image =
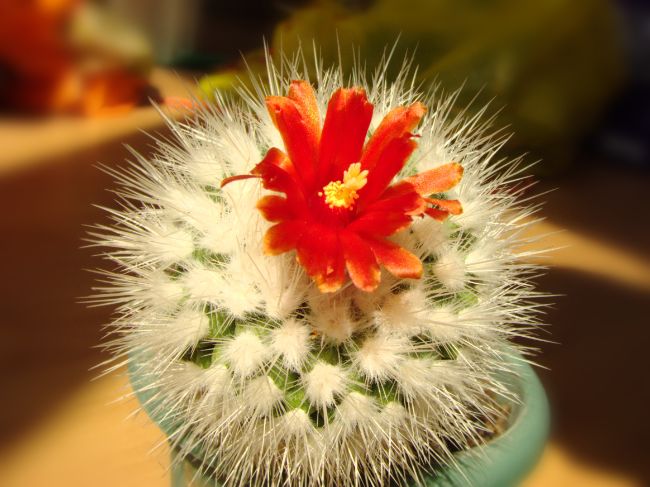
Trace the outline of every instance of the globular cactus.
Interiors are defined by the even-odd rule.
[[[412,84],[407,64],[396,81],[385,80],[383,66],[367,78],[359,68],[349,80],[337,70],[318,67],[316,79],[306,81],[299,56],[276,65],[269,59],[268,78],[233,99],[217,96],[215,105],[199,105],[184,121],[167,121],[175,138],[158,142],[156,154],[149,160],[137,154],[129,169],[113,172],[120,183],[121,208],[108,210],[114,222],[92,233],[116,268],[105,272],[105,284],[98,289],[96,301],[117,306],[119,316],[109,328],[116,366],[130,360],[136,386],[148,389],[148,408],[154,416],[175,426],[170,441],[183,457],[190,457],[202,471],[228,485],[336,486],[403,484],[431,467],[451,462],[453,452],[483,442],[506,413],[502,405],[516,399],[500,378],[510,369],[513,337],[530,335],[539,307],[530,280],[539,270],[516,253],[534,210],[521,203],[522,162],[499,159],[497,153],[506,139],[483,112],[468,118],[454,104],[455,97],[436,89],[423,94]]]

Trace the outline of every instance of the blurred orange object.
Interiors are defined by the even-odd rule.
[[[127,111],[143,100],[143,96],[149,85],[146,79],[141,76],[118,70],[90,74],[86,77],[81,100],[81,109],[86,115],[101,114],[114,114]]]
[[[97,55],[81,48],[71,40],[71,31],[80,11],[84,6],[83,0],[1,0],[0,5],[0,71],[4,75],[0,85],[0,105],[15,110],[39,113],[58,112],[72,112],[91,115],[128,109],[141,101],[148,89],[147,74],[127,69],[112,59],[107,63]]]
[[[72,55],[62,42],[67,21],[77,5],[77,0],[4,0],[0,5],[0,64],[5,72],[6,86],[2,87],[2,103],[15,108],[23,108],[30,111],[53,110],[60,110],[72,103],[74,99],[73,80],[71,69],[73,65]]]

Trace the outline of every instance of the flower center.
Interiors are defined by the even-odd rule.
[[[366,185],[367,181],[368,170],[361,171],[361,163],[352,163],[344,173],[342,181],[332,181],[323,187],[323,191],[317,194],[325,197],[325,202],[331,209],[340,208],[351,209],[359,196],[358,191]]]

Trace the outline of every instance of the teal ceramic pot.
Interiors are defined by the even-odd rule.
[[[505,487],[516,486],[530,471],[539,459],[545,444],[549,429],[549,408],[547,398],[539,379],[530,365],[522,361],[517,361],[515,365],[519,374],[506,385],[521,398],[521,403],[513,405],[507,428],[502,434],[483,445],[455,454],[456,464],[447,467],[434,474],[424,476],[422,485],[429,487],[455,487],[464,486],[487,487]],[[189,460],[175,461],[177,453],[172,449],[171,487],[219,487],[221,484],[212,479],[205,478],[198,475],[196,467]],[[169,421],[152,416],[154,389],[144,386],[147,380],[134,374],[135,367],[129,366],[130,378],[140,402],[151,419],[168,435],[172,434],[175,428]]]
[[[483,445],[456,454],[457,466],[449,466],[437,475],[426,479],[424,485],[431,487],[473,486],[478,487],[504,487],[517,486],[520,482],[533,468],[541,455],[548,435],[550,418],[548,401],[540,380],[530,365],[524,362],[518,362],[516,366],[519,372],[517,379],[509,384],[510,389],[519,394],[522,403],[514,405],[509,420],[508,427],[505,432]]]

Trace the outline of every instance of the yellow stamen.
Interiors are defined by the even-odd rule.
[[[331,209],[338,208],[342,208],[351,209],[359,196],[358,191],[366,185],[367,181],[368,170],[361,171],[361,163],[352,163],[344,173],[343,178],[343,182],[339,181],[332,181],[323,187],[323,191],[318,193],[319,196],[325,196],[325,201]]]

